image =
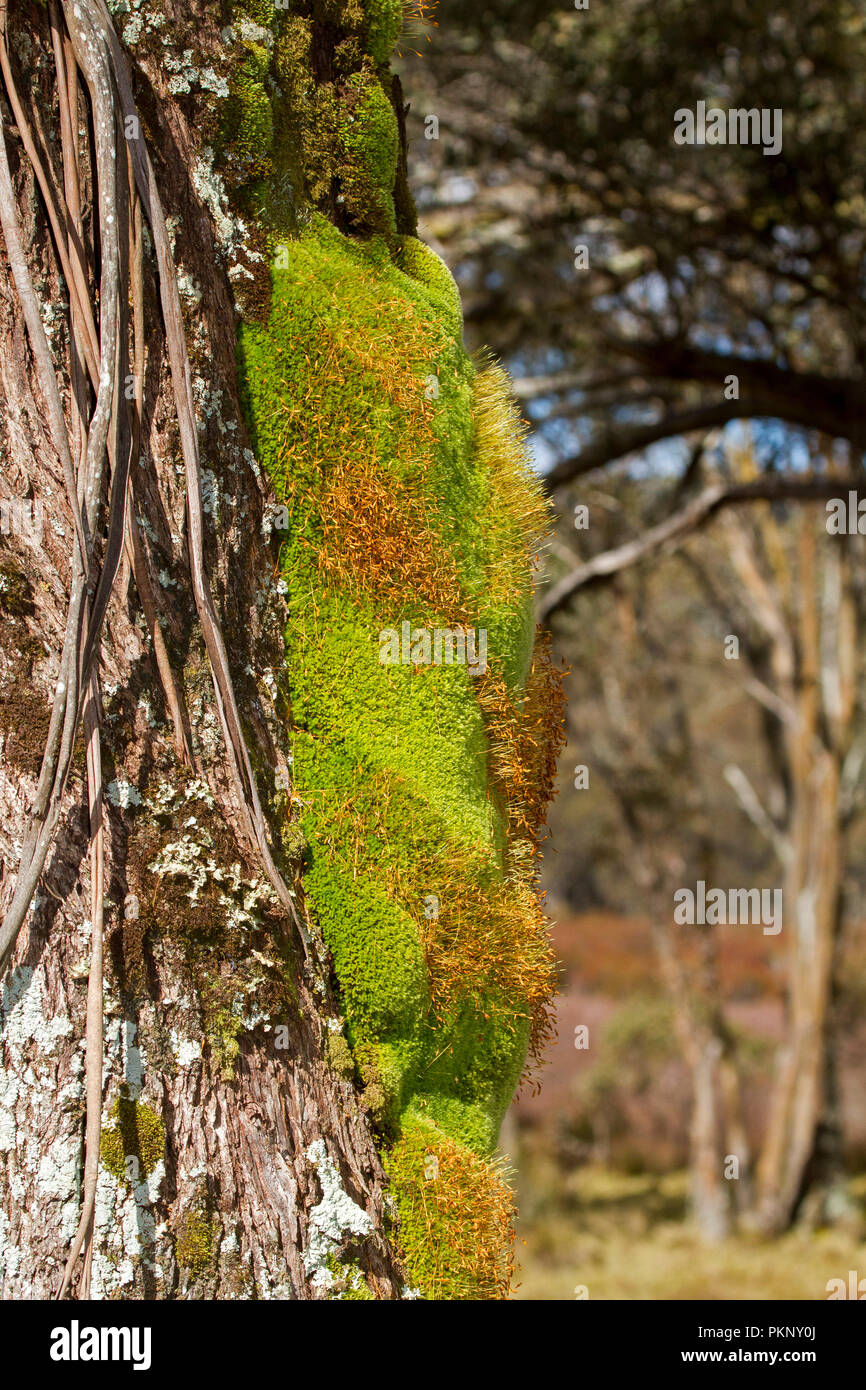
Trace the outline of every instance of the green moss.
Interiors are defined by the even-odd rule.
[[[244,57],[233,73],[229,86],[229,95],[223,106],[218,150],[230,164],[234,182],[240,184],[266,177],[272,169],[273,116],[270,96],[266,86],[270,64],[270,55],[264,47],[254,43],[246,43]]]
[[[462,1144],[454,1143],[433,1125],[409,1119],[401,1139],[388,1155],[387,1164],[399,1214],[399,1239],[410,1282],[436,1300],[507,1298],[512,1277],[513,1197],[499,1165],[480,1158]]]
[[[239,1037],[243,1029],[240,1018],[227,1007],[208,1010],[206,1036],[218,1065],[223,1080],[231,1080],[234,1075],[235,1067],[240,1051]]]
[[[333,1280],[329,1290],[329,1298],[344,1301],[375,1301],[376,1297],[366,1280],[362,1271],[358,1265],[352,1262],[342,1262],[335,1254],[328,1257],[326,1266]]]
[[[489,462],[474,453],[473,404],[476,369],[459,345],[456,289],[442,263],[405,238],[400,251],[405,270],[392,261],[385,242],[353,243],[318,219],[287,246],[287,269],[275,272],[270,323],[242,331],[243,376],[257,450],[291,516],[280,564],[288,587],[287,666],[295,731],[295,786],[304,804],[301,826],[308,848],[305,888],[332,954],[356,1059],[360,1043],[381,1049],[382,1070],[364,1080],[377,1115],[421,1110],[480,1153],[489,1152],[520,1071],[530,1025],[519,995],[490,991],[477,1003],[434,1009],[423,940],[425,900],[430,893],[446,902],[455,861],[481,895],[504,880],[505,829],[500,805],[491,793],[487,732],[474,678],[464,665],[383,665],[379,660],[379,632],[406,619],[429,628],[451,626],[456,615],[442,595],[386,590],[368,587],[372,551],[382,536],[366,532],[361,478],[348,474],[351,520],[366,550],[359,572],[339,583],[322,573],[347,459],[380,471],[386,485],[418,500],[407,527],[423,515],[427,538],[408,530],[402,543],[453,557],[452,594],[464,613],[486,627],[517,694],[527,668],[532,624],[527,622],[528,568],[516,575],[521,602],[492,603],[487,578],[510,551],[492,521]],[[337,544],[333,564],[343,564],[345,540]]]
[[[33,586],[27,576],[9,560],[0,563],[0,647],[5,655],[4,668],[0,676],[0,728],[3,734],[4,756],[8,764],[31,776],[37,776],[41,767],[50,721],[50,706],[45,700],[34,677],[34,668],[46,657],[43,642],[30,631],[27,620],[35,614]],[[75,771],[80,771],[82,738],[79,734],[74,762]]]
[[[318,84],[312,74],[312,48],[313,28],[311,19],[291,14],[286,20],[274,48],[274,76],[284,97],[279,127],[283,143],[283,158],[294,171],[294,177],[314,206],[330,201],[338,158],[338,121],[339,99],[333,83]]]
[[[314,77],[314,20],[296,14],[285,19],[274,48],[274,77],[281,95],[276,108],[276,158],[303,189],[310,203],[347,230],[395,238],[396,224],[394,197],[400,144],[397,118],[389,94],[379,74],[375,58],[364,53],[358,34],[353,32],[345,12],[340,21],[346,36],[334,46],[332,76],[323,81]]]
[[[290,821],[284,824],[282,836],[283,850],[288,860],[293,863],[298,863],[302,860],[306,848],[306,844],[301,827],[296,821]]]
[[[396,230],[394,193],[399,147],[397,118],[390,101],[373,66],[369,63],[349,80],[346,99],[340,107],[339,130],[342,146],[339,176],[340,196],[352,223],[393,238]]]
[[[403,20],[403,0],[364,0],[367,50],[378,65],[387,65],[402,28]]]
[[[455,1184],[441,1210],[443,1249],[450,1221],[464,1219],[460,1183],[491,1198],[488,1230],[502,1232],[508,1193],[488,1163],[550,985],[547,952],[531,909],[531,848],[513,799],[534,774],[514,736],[522,714],[533,643],[530,555],[539,508],[525,460],[517,418],[495,369],[480,370],[463,349],[459,291],[443,262],[413,236],[398,236],[393,194],[400,164],[400,130],[384,65],[399,30],[399,4],[369,0],[362,12],[333,0],[322,0],[282,23],[273,63],[285,106],[275,119],[275,140],[317,212],[278,245],[267,322],[244,324],[238,345],[241,388],[258,458],[290,516],[279,560],[287,601],[285,704],[293,723],[294,785],[305,852],[304,890],[331,954],[347,1033],[326,1040],[325,1060],[344,1076],[353,1068],[380,1133],[396,1143],[395,1190],[410,1216],[418,1193],[417,1153],[400,1148],[411,1135],[431,1136],[448,1160]],[[403,625],[427,630],[465,628],[486,633],[489,668],[472,674],[465,663],[382,662],[382,634]],[[430,1287],[488,1288],[463,1272]],[[325,25],[333,46],[327,63],[320,60]]]
[[[393,1073],[389,1071],[387,1051],[380,1046],[359,1040],[355,1046],[354,1055],[357,1071],[363,1086],[362,1099],[377,1125],[382,1129],[392,1129],[397,1123],[399,1104],[399,1078],[395,1087]]]
[[[141,1182],[149,1176],[164,1157],[166,1133],[162,1118],[145,1103],[120,1096],[114,1104],[108,1124],[102,1133],[100,1149],[102,1164],[120,1182]]]
[[[399,248],[398,263],[405,272],[426,287],[431,301],[440,311],[456,337],[463,333],[462,307],[459,290],[446,264],[434,251],[417,238],[408,236],[401,239]]]
[[[18,617],[32,613],[34,608],[31,584],[25,574],[10,561],[0,562],[0,612]]]
[[[347,1040],[341,1033],[330,1032],[326,1035],[325,1044],[325,1060],[328,1067],[347,1080],[351,1080],[354,1076],[355,1067],[351,1049]]]
[[[215,1257],[218,1228],[212,1217],[205,1211],[194,1210],[184,1213],[179,1223],[175,1249],[176,1256],[179,1266],[194,1278],[200,1278],[211,1266]]]
[[[242,0],[234,6],[233,16],[243,15],[265,28],[271,28],[274,24],[277,13],[274,0]]]

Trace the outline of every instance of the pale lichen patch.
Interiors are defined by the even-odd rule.
[[[314,1287],[324,1291],[332,1285],[334,1277],[328,1266],[331,1259],[335,1256],[346,1233],[361,1238],[371,1235],[373,1225],[370,1215],[345,1192],[336,1164],[328,1155],[324,1140],[318,1139],[311,1144],[306,1151],[307,1160],[315,1167],[322,1191],[322,1199],[309,1213],[308,1243],[304,1256],[305,1268]]]

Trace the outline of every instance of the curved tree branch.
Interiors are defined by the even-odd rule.
[[[605,430],[601,437],[587,445],[580,453],[560,461],[541,480],[548,491],[553,492],[575,478],[618,459],[646,448],[651,444],[697,431],[707,431],[725,424],[731,420],[747,418],[773,413],[763,409],[755,399],[721,400],[663,417],[654,422]]]
[[[860,497],[866,496],[866,483],[837,477],[803,478],[775,474],[749,483],[732,485],[717,483],[706,489],[684,507],[638,537],[610,550],[604,551],[577,567],[549,588],[542,597],[537,612],[539,621],[546,622],[556,613],[564,609],[577,591],[591,583],[610,578],[667,545],[678,542],[707,522],[713,515],[723,508],[761,500],[778,501],[811,501],[824,499],[853,491]]]

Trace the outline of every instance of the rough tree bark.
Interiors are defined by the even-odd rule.
[[[131,539],[101,642],[102,748],[105,782],[105,1017],[103,1150],[96,1204],[91,1292],[93,1297],[315,1297],[310,1247],[328,1221],[328,1201],[348,1202],[359,1264],[375,1297],[400,1297],[404,1279],[389,1236],[387,1185],[368,1115],[354,1086],[326,1061],[327,1044],[341,1029],[324,954],[314,941],[307,960],[286,914],[267,889],[231,785],[190,582],[183,475],[153,259],[145,231],[144,285],[147,337],[143,438],[132,464],[131,512],[140,586],[130,572]],[[271,696],[272,670],[283,661],[284,602],[274,582],[267,490],[250,449],[236,389],[234,294],[244,255],[226,256],[224,201],[203,169],[196,97],[217,86],[226,61],[225,17],[213,4],[166,2],[134,60],[134,88],[171,233],[183,299],[205,485],[205,557],[228,648],[245,732],[267,805],[278,803],[289,763],[284,721]],[[83,1165],[85,1008],[92,936],[85,763],[79,740],[54,846],[3,988],[0,1046],[0,1289],[4,1298],[56,1297],[79,1216]],[[54,694],[69,591],[72,520],[5,248],[0,259],[0,404],[4,524],[0,545],[0,838],[3,856],[2,907],[10,901]],[[68,286],[59,270],[40,191],[6,98],[2,120],[28,261],[71,416]],[[21,0],[8,17],[11,69],[56,191],[61,189],[55,61],[48,10]],[[235,930],[189,946],[189,878],[182,893],[146,867],[165,846],[181,846],[192,819],[209,834],[217,869],[194,904],[200,923],[228,897],[245,916]],[[82,83],[77,112],[83,231],[92,275],[102,250],[94,218],[88,102]],[[158,666],[169,664],[181,689],[193,767],[178,760],[186,739],[174,726]],[[144,26],[144,10],[124,6],[128,41]],[[291,846],[275,847],[285,875],[291,877]],[[30,524],[19,500],[31,498],[42,524]],[[148,599],[155,605],[158,628],[147,630]],[[268,1024],[256,1023],[260,1000],[268,999]]]

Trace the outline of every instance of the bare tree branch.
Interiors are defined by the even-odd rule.
[[[762,500],[815,501],[853,491],[859,496],[866,496],[866,483],[838,478],[805,478],[774,474],[749,483],[730,485],[719,483],[707,488],[687,505],[638,537],[618,547],[602,552],[579,566],[547,590],[542,596],[537,610],[538,620],[544,622],[567,605],[576,592],[590,583],[611,577],[665,546],[678,542],[700,527],[722,508]]]
[[[641,451],[652,444],[699,430],[705,432],[733,420],[777,413],[763,408],[756,399],[723,400],[666,415],[653,422],[608,429],[577,454],[560,461],[541,480],[548,491],[553,492],[575,478],[629,454]]]

